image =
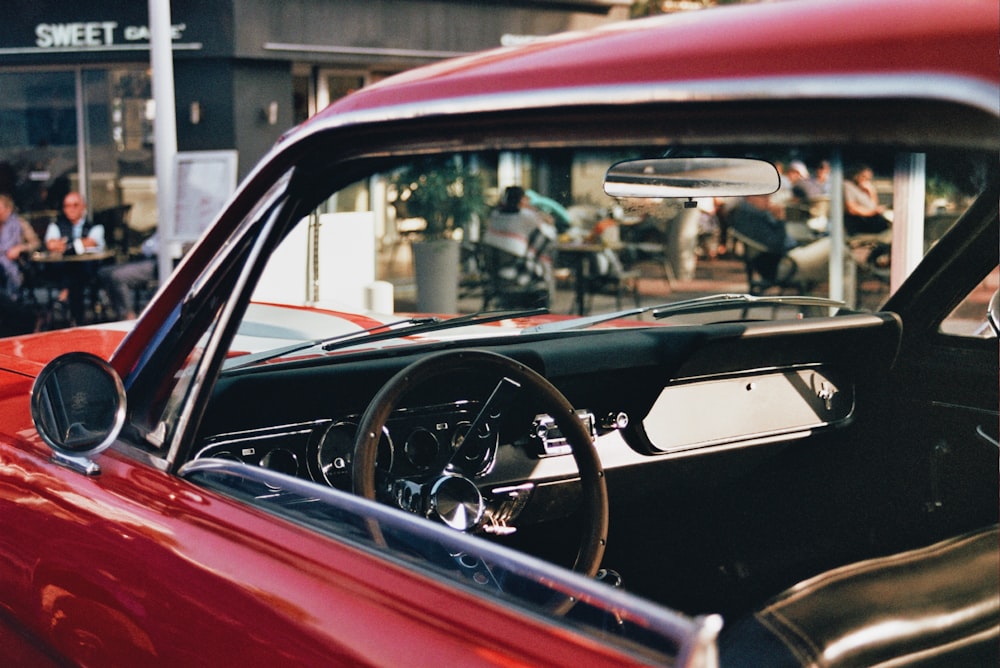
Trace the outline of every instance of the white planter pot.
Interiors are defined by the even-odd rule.
[[[452,314],[457,312],[460,256],[460,242],[452,240],[418,241],[412,244],[417,290],[416,308],[418,312]]]

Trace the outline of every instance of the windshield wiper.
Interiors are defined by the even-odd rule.
[[[442,319],[437,317],[425,316],[407,318],[374,326],[366,329],[354,331],[330,337],[295,343],[281,348],[269,350],[232,359],[232,363],[225,366],[225,370],[229,371],[257,364],[317,347],[327,351],[353,346],[361,341],[371,342],[465,326],[493,322],[506,319],[528,317],[548,313],[545,307],[527,310],[515,310],[485,311]]]
[[[484,324],[508,319],[529,317],[549,313],[547,308],[512,310],[482,311],[470,314],[456,316],[445,319],[434,318],[412,319],[409,326],[381,332],[378,327],[366,335],[360,332],[354,335],[336,337],[322,343],[322,348],[327,351],[353,346],[362,338],[366,343],[371,342],[430,332],[434,332],[454,328],[478,324]]]
[[[368,334],[406,325],[416,325],[437,319],[432,317],[412,317],[378,325],[370,328],[350,332],[331,337],[299,342],[279,348],[233,358],[232,363],[224,366],[226,370],[241,368],[288,355],[339,340],[357,337],[362,337]]]
[[[613,320],[640,315],[651,312],[653,318],[660,319],[676,315],[722,310],[736,306],[801,306],[839,308],[845,306],[844,302],[823,297],[803,296],[783,296],[779,295],[763,296],[738,293],[724,293],[643,307],[638,307],[566,320],[546,323],[522,330],[522,334],[544,333],[585,329],[594,325]]]

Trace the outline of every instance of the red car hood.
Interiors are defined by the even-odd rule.
[[[359,314],[299,306],[255,303],[251,305],[232,347],[235,354],[260,352],[294,343],[347,335],[384,324],[405,319],[406,314]],[[103,359],[109,359],[135,323],[119,322],[0,339],[0,369],[32,377],[36,376],[48,361],[65,352],[80,351],[92,353]],[[539,317],[513,319],[413,337],[404,337],[382,342],[379,346],[396,345],[406,342],[422,342],[456,338],[467,339],[517,334],[524,328],[567,317],[563,316],[544,315]]]
[[[103,359],[109,359],[130,328],[130,323],[111,323],[106,325],[68,329],[0,339],[0,369],[35,377],[47,362],[61,354],[72,351],[82,351],[92,353]]]
[[[255,353],[280,348],[294,343],[350,336],[380,326],[405,320],[409,314],[366,313],[362,314],[276,304],[252,303],[232,346],[233,354]],[[400,337],[370,343],[362,336],[355,345],[343,350],[356,351],[360,348],[368,349],[391,347],[408,344],[457,339],[471,341],[481,338],[520,334],[523,329],[555,320],[565,320],[570,316],[545,314],[537,316],[512,318],[407,336],[404,328],[400,328]],[[634,326],[638,323],[623,322],[610,323],[604,326]],[[442,321],[453,316],[441,315]]]

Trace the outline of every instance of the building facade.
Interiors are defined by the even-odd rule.
[[[178,152],[236,150],[239,175],[245,174],[283,132],[342,95],[403,70],[454,56],[570,30],[583,29],[628,18],[629,0],[285,0],[171,0],[171,12]],[[0,191],[12,193],[20,211],[40,226],[58,210],[63,195],[71,189],[83,191],[92,212],[126,212],[126,228],[147,232],[157,225],[154,124],[157,112],[152,100],[148,3],[110,0],[9,0],[4,32],[0,33]]]

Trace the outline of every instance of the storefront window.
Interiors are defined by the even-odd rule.
[[[156,224],[155,186],[153,152],[153,110],[148,69],[123,67],[111,69],[9,72],[0,74],[0,88],[5,94],[0,100],[0,191],[12,194],[19,210],[41,231],[60,209],[63,197],[71,190],[81,191],[87,200],[89,213],[109,227],[108,242],[128,246],[130,227],[149,229]]]
[[[5,93],[0,99],[0,189],[13,195],[19,209],[27,213],[46,210],[57,210],[62,197],[69,189],[69,177],[77,172],[77,144],[78,140],[75,75],[71,72],[28,72],[0,74],[0,89]]]

